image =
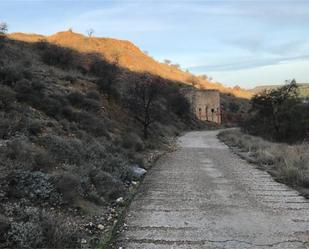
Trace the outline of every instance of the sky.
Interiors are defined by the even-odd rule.
[[[37,33],[48,35],[71,28],[76,32],[84,33],[91,28],[95,31],[94,35],[99,37],[111,37],[121,39],[130,40],[158,61],[169,59],[174,63],[179,63],[181,67],[197,74],[205,74],[212,77],[217,81],[229,86],[238,85],[245,88],[251,88],[258,85],[269,84],[281,84],[287,80],[295,78],[298,82],[309,82],[309,0],[192,0],[0,0],[0,20],[8,23],[10,32],[18,32]]]

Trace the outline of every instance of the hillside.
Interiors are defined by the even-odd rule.
[[[219,83],[210,82],[199,77],[195,76],[190,73],[185,72],[173,66],[161,63],[156,61],[152,58],[144,53],[135,45],[128,41],[107,38],[87,37],[81,34],[78,34],[71,31],[67,31],[65,32],[60,32],[50,36],[45,36],[33,34],[17,33],[13,33],[8,36],[12,39],[30,42],[37,42],[41,40],[45,40],[52,43],[71,48],[83,53],[95,53],[99,54],[109,61],[116,63],[123,67],[136,72],[148,72],[162,77],[167,79],[181,81],[191,85],[193,81],[199,87],[212,89],[216,89],[223,93],[233,93],[236,97],[249,98],[253,95],[249,92],[242,89],[225,87]]]
[[[169,149],[171,139],[184,130],[201,127],[205,129],[205,125],[196,120],[190,115],[189,106],[180,92],[180,83],[164,79],[148,73],[139,73],[127,70],[102,59],[45,42],[34,43],[22,37],[29,42],[6,39],[1,40],[0,53],[0,248],[95,248],[116,221],[118,212],[139,184],[145,171],[160,154]],[[145,114],[142,108],[140,91],[144,88],[150,91],[154,100],[150,103],[150,116],[153,121],[148,128],[147,140],[142,122]],[[42,37],[34,36],[36,40]]]

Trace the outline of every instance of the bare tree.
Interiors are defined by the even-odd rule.
[[[143,128],[144,138],[147,139],[149,135],[149,127],[156,119],[157,112],[159,107],[155,105],[159,95],[159,91],[160,79],[155,79],[149,75],[146,74],[142,76],[141,82],[137,82],[134,87],[129,90],[129,96],[127,102],[129,108],[134,112],[134,117],[138,122],[142,124]]]
[[[3,22],[1,22],[0,25],[0,35],[5,35],[8,31],[8,27],[7,23]]]
[[[5,42],[6,35],[8,31],[8,26],[5,22],[1,22],[0,25],[0,49],[4,44],[4,40]]]
[[[90,39],[93,35],[95,31],[93,31],[95,30],[91,28],[86,31],[89,38],[90,36]]]

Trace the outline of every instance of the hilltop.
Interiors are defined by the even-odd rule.
[[[245,98],[249,98],[253,95],[244,89],[238,88],[232,88],[226,87],[219,83],[209,81],[201,77],[195,76],[189,72],[185,72],[176,66],[158,62],[143,52],[134,44],[128,41],[109,38],[88,37],[71,31],[67,31],[63,32],[59,32],[50,36],[44,36],[35,34],[17,33],[13,33],[9,35],[9,38],[21,41],[32,42],[37,42],[43,40],[65,47],[71,48],[83,53],[95,53],[100,55],[110,62],[116,63],[123,67],[136,72],[148,72],[155,75],[158,75],[166,79],[179,81],[199,87],[209,89],[216,89],[223,93],[230,93],[238,97]]]

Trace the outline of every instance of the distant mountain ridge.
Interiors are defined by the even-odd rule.
[[[143,52],[135,45],[129,41],[109,38],[88,37],[71,31],[67,31],[63,32],[59,32],[50,36],[45,36],[36,34],[16,33],[9,34],[9,38],[22,41],[31,42],[37,42],[41,40],[45,40],[49,42],[74,49],[86,53],[98,53],[111,62],[116,62],[121,66],[129,69],[133,71],[141,72],[145,71],[168,79],[181,81],[191,85],[190,78],[194,77],[196,82],[198,79],[198,85],[203,88],[220,90],[220,92],[233,94],[238,97],[249,98],[252,96],[252,92],[239,88],[234,88],[226,87],[219,83],[213,82],[203,79],[188,72],[185,72],[174,66],[158,62]]]
[[[250,92],[253,94],[258,94],[266,90],[271,90],[276,89],[282,86],[283,86],[283,84],[279,85],[266,85],[258,86],[252,89],[248,90]],[[300,97],[308,98],[309,96],[309,83],[298,83],[299,87],[299,91]]]

